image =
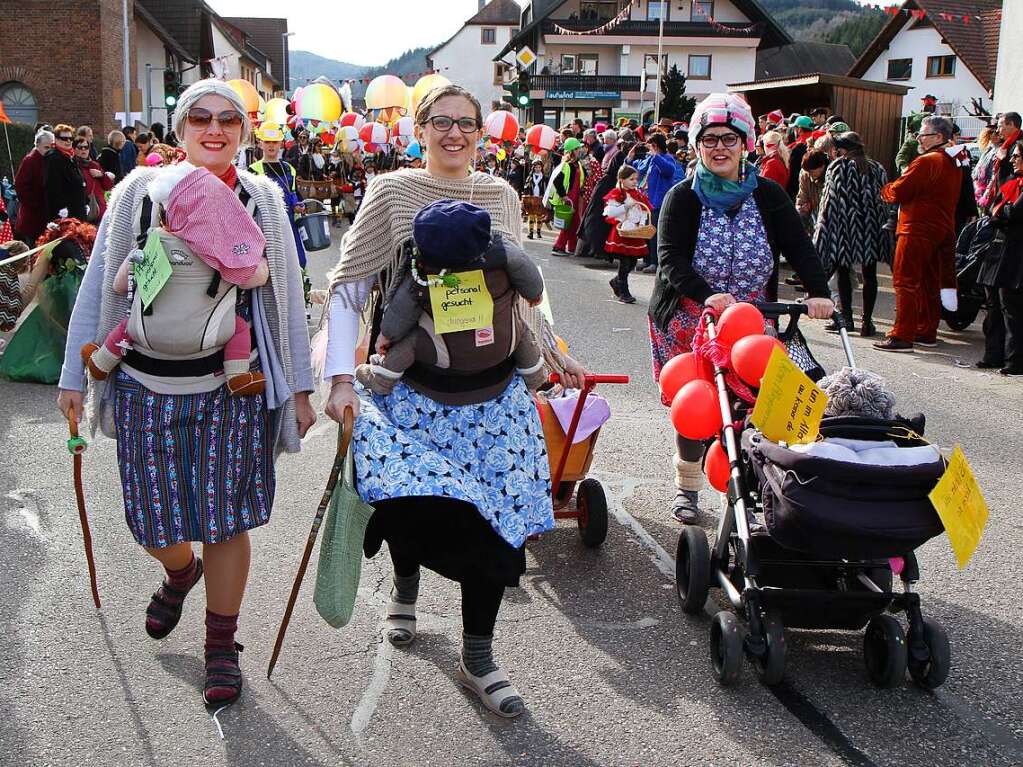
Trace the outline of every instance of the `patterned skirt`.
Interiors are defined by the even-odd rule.
[[[152,392],[122,371],[117,372],[114,402],[118,460],[123,492],[126,520],[138,544],[155,549],[193,540],[211,544],[223,542],[244,531],[266,524],[270,517],[275,487],[270,421],[263,396],[241,397],[230,395],[223,386],[213,392],[185,395],[168,395]]]
[[[353,442],[358,491],[363,500],[371,504],[397,498],[424,497],[462,501],[474,508],[509,551],[520,549],[529,535],[550,530],[554,526],[548,458],[537,409],[523,380],[516,375],[504,393],[481,405],[452,406],[438,403],[400,382],[388,397],[370,396],[361,389],[363,407],[355,429]]]

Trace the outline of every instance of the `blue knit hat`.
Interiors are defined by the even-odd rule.
[[[413,236],[423,262],[433,267],[457,270],[473,264],[480,260],[491,244],[491,218],[489,213],[481,207],[463,201],[440,200],[423,207],[413,218]]]

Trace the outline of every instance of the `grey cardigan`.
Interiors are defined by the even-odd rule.
[[[275,452],[298,452],[300,444],[295,417],[294,393],[314,390],[300,269],[296,249],[279,187],[268,179],[240,170],[239,181],[256,206],[256,219],[266,238],[270,281],[255,292],[253,320],[261,367],[267,379],[267,404],[275,417]],[[70,321],[64,363],[59,385],[63,389],[83,391],[88,383],[88,424],[93,437],[98,427],[109,437],[115,437],[111,399],[112,393],[103,381],[86,380],[80,347],[89,342],[100,343],[128,312],[127,298],[113,291],[112,282],[120,264],[135,245],[135,224],[155,170],[138,168],[116,186],[98,234]]]

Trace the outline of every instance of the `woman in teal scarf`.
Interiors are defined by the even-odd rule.
[[[658,269],[649,313],[654,379],[658,380],[663,366],[673,357],[690,350],[704,308],[720,311],[738,301],[769,301],[777,298],[778,260],[783,254],[810,292],[807,301],[811,318],[830,319],[833,309],[823,271],[792,202],[785,190],[773,181],[758,176],[745,157],[753,147],[755,123],[748,104],[735,94],[711,94],[698,105],[690,123],[699,157],[694,177],[671,188],[662,204],[658,233]],[[705,445],[678,437],[674,466],[677,493],[671,509],[675,518],[686,525],[699,521],[699,492],[704,484],[701,463]]]

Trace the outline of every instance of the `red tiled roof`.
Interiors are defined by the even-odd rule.
[[[1002,0],[971,0],[967,5],[961,0],[905,0],[901,7],[905,10],[922,10],[942,37],[988,92],[993,90],[999,40]],[[861,77],[886,48],[899,31],[913,19],[911,15],[900,11],[886,24],[849,71],[850,76]],[[963,15],[968,16],[969,22],[963,22]]]

